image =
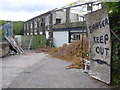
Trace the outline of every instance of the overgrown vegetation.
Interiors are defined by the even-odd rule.
[[[0,27],[0,42],[2,42],[2,29]]]
[[[23,22],[15,21],[13,21],[13,31],[14,35],[23,35],[23,31],[24,33],[23,28]]]
[[[120,41],[116,38],[115,34],[114,36],[112,32],[111,35],[112,33],[111,37],[112,35],[112,83],[115,84],[119,85],[120,87]],[[119,39],[120,37],[120,1],[118,2],[107,2],[103,3],[103,5],[108,7],[109,11],[110,23],[110,27],[113,32],[118,36]]]
[[[3,37],[5,33],[4,31],[3,33],[2,26],[0,29],[0,42],[2,42],[3,41]],[[1,20],[0,21],[0,26],[4,25],[5,24],[9,21]]]
[[[7,23],[9,21],[4,20],[0,20],[0,25],[3,25]]]

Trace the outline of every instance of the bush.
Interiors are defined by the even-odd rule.
[[[112,38],[112,83],[115,84],[119,85],[120,87],[120,55],[119,57],[120,53],[120,42],[113,33],[111,33],[112,35],[111,34]],[[111,29],[117,36],[120,36],[120,1],[118,2],[111,2],[103,3],[103,5],[107,6],[109,10],[110,23],[110,27]],[[117,37],[119,38],[120,38],[120,37]]]

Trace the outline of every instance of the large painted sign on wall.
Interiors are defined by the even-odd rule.
[[[12,36],[13,34],[12,26],[12,22],[9,22],[7,23],[2,26],[3,32],[5,32],[5,36]]]
[[[92,77],[100,80],[108,84],[110,84],[111,78],[111,41],[110,32],[109,23],[108,14],[107,14],[108,12],[106,8],[102,8],[102,9],[96,11],[88,14],[86,16],[85,14],[86,23],[88,31],[89,43],[89,52],[91,59],[90,69],[89,73]]]

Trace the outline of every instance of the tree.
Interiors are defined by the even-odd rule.
[[[112,32],[111,35],[112,33],[112,83],[115,84],[120,85],[120,55],[119,57],[120,53],[120,41],[116,38],[115,34],[114,36]],[[109,16],[110,18],[109,17],[110,23],[110,27],[113,32],[118,36],[119,39],[120,37],[120,1],[118,2],[104,2],[103,5],[108,7],[109,11]]]
[[[3,25],[7,23],[8,22],[4,20],[0,20],[0,25]]]

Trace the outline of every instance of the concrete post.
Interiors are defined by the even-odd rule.
[[[39,35],[39,20],[37,20],[37,35]]]
[[[45,17],[43,17],[42,20],[42,26],[43,24],[42,29],[43,35],[45,35]]]
[[[24,35],[27,35],[27,25],[25,21],[24,24]]]
[[[42,30],[42,18],[40,16],[39,25],[39,35]]]
[[[53,27],[53,13],[51,11],[50,16],[50,21],[49,19],[50,23],[49,21],[50,25],[50,32],[49,30],[50,34],[50,38],[53,38],[53,29],[52,31]]]
[[[70,21],[70,8],[67,8],[66,11],[66,23],[69,23]]]
[[[33,35],[35,34],[34,29],[35,31],[35,23],[33,19],[32,23],[33,29],[32,27],[33,31],[32,29],[33,33],[32,31]]]
[[[88,11],[92,12],[93,10],[93,3],[89,3],[88,5],[87,3],[87,11]]]
[[[28,24],[29,35],[31,35],[30,23],[29,21]]]

